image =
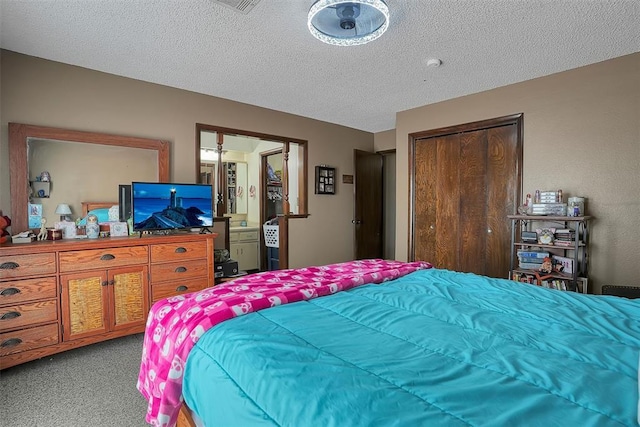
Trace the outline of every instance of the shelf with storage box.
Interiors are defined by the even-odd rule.
[[[50,193],[51,181],[30,181],[31,191],[31,198],[37,199],[38,198],[50,198]]]
[[[74,348],[122,336],[143,332],[150,305],[161,298],[199,290],[214,285],[213,246],[217,234],[176,233],[169,235],[157,235],[92,239],[70,239],[6,245],[0,246],[0,370],[9,367]]]
[[[589,228],[590,216],[581,216],[575,217],[546,215],[509,215],[508,218],[511,222],[510,279],[556,289],[576,291],[584,293],[588,293],[588,253],[590,233]]]

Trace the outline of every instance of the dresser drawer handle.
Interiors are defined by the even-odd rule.
[[[20,266],[18,263],[14,262],[5,262],[1,264],[0,265],[0,269],[15,269],[19,267]]]
[[[4,348],[13,347],[18,345],[22,343],[22,340],[18,338],[11,338],[4,341],[0,344],[0,347]]]
[[[177,267],[175,270],[175,272],[181,273],[182,272],[186,272],[188,268],[180,266],[182,267]]]
[[[184,285],[181,285],[176,288],[176,291],[180,292],[187,291],[188,289],[188,287]]]
[[[100,260],[106,261],[115,259],[115,256],[111,254],[105,254],[100,257]]]
[[[186,248],[183,247],[179,247],[175,249],[175,253],[183,253],[187,252]]]
[[[0,317],[0,320],[8,320],[16,318],[21,316],[21,313],[14,311],[10,312],[8,312],[4,314]]]
[[[21,290],[17,288],[13,287],[12,287],[4,289],[0,293],[0,295],[5,296],[9,296],[17,294],[21,292]]]

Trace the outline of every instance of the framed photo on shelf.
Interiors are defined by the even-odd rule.
[[[335,168],[326,166],[325,165],[315,166],[315,194],[335,194]]]

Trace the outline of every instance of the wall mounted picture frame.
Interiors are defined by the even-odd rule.
[[[336,184],[336,169],[325,165],[315,166],[315,194],[335,194]]]

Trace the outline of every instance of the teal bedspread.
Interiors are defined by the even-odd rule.
[[[333,295],[262,310],[221,323],[204,334],[189,355],[184,374],[183,393],[187,405],[209,426],[322,426],[582,426],[635,426],[638,422],[638,363],[640,351],[640,301],[564,292],[469,274],[432,269],[419,271],[381,285],[367,285]]]

